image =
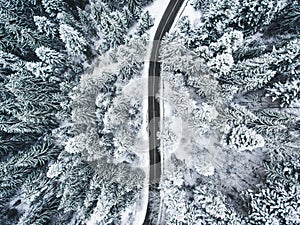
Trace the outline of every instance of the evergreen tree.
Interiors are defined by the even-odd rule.
[[[285,82],[287,83],[275,83],[273,88],[268,89],[268,93],[267,95],[272,97],[272,101],[280,100],[280,106],[282,107],[291,105],[292,103],[297,101],[300,97],[300,80],[289,80]]]
[[[241,224],[241,218],[238,217],[234,211],[227,207],[224,199],[222,199],[222,194],[215,190],[213,190],[205,185],[197,186],[192,190],[192,196],[188,213],[189,217],[189,224],[208,224],[208,223],[216,225],[219,224]]]
[[[80,56],[84,54],[86,50],[87,43],[80,33],[73,28],[68,25],[64,24],[61,24],[60,27],[59,31],[61,39],[63,40],[66,46],[67,52],[68,50],[69,55],[74,57],[76,56]]]
[[[47,13],[49,13],[51,17],[53,17],[57,15],[57,13],[61,12],[66,5],[67,4],[63,1],[55,0],[42,0],[42,5]]]
[[[231,74],[227,77],[225,76],[221,78],[222,80],[233,84],[239,87],[241,91],[248,91],[257,89],[262,87],[266,84],[276,75],[276,71],[271,65],[276,63],[276,60],[272,54],[267,53],[259,57],[246,60],[238,63],[233,66]]]
[[[149,11],[147,11],[143,14],[142,14],[138,25],[136,33],[137,33],[137,35],[141,36],[147,32],[154,24],[154,20],[149,13]]]
[[[0,166],[2,167],[0,190],[1,188],[1,204],[6,205],[9,200],[13,197],[13,195],[20,191],[24,182],[25,186],[27,179],[32,179],[33,176],[38,177],[39,175],[47,165],[48,162],[56,158],[61,150],[54,145],[52,137],[45,137],[45,139],[40,141],[34,145],[32,145],[28,152],[21,153],[10,158],[5,162],[1,162]],[[7,214],[2,207],[0,211],[2,215]],[[30,186],[35,185],[32,183],[26,183]],[[18,213],[17,217],[20,216]]]
[[[170,170],[168,176],[160,183],[160,188],[162,192],[162,196],[164,196],[164,205],[166,208],[166,213],[165,224],[187,224],[188,220],[187,216],[188,208],[188,194],[187,189],[185,186],[184,173],[185,167],[184,169],[184,164],[173,156],[172,158],[173,162],[178,163],[178,167],[174,167]],[[161,222],[163,221],[158,221]]]
[[[116,45],[124,44],[125,38],[126,28],[126,26],[127,28],[125,19],[123,16],[120,12],[114,12],[110,14],[108,18],[108,14],[106,18],[104,16],[104,20],[102,24],[101,22],[102,27],[105,37],[109,43],[110,46],[113,47],[118,46]]]
[[[248,191],[248,196],[250,199],[249,207],[250,213],[247,219],[249,224],[297,224],[300,222],[299,211],[299,179],[298,175],[299,169],[299,163],[297,158],[292,158],[291,156],[285,155],[285,159],[281,159],[278,157],[271,156],[271,159],[266,162],[267,177],[266,182],[258,191]]]
[[[265,142],[262,136],[258,134],[253,130],[248,128],[245,126],[239,126],[231,129],[230,133],[228,135],[227,140],[227,144],[232,148],[240,152],[243,151],[248,150],[252,151],[251,150],[264,147],[265,143]]]
[[[240,4],[238,0],[232,1],[228,1],[214,0],[212,1],[203,1],[205,8],[202,12],[203,12],[203,25],[198,28],[195,32],[199,35],[198,39],[200,43],[206,44],[212,41],[215,41],[222,36],[225,32],[229,30],[232,25],[232,22],[238,15],[237,11]]]
[[[267,25],[269,25],[272,20],[276,14],[281,9],[282,5],[281,1],[276,0],[272,1],[260,0],[251,1],[246,0],[248,1],[240,1],[241,6],[238,10],[238,15],[236,23],[244,32],[248,34],[252,34],[256,32],[261,32],[263,28]]]
[[[287,34],[285,33],[294,34],[299,34],[300,10],[300,5],[298,1],[288,1],[282,6],[281,7],[282,9],[276,14],[275,15],[272,20],[268,27],[265,29],[264,34],[267,36],[272,36],[280,34]]]

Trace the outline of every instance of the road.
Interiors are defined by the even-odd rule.
[[[171,0],[165,11],[157,29],[154,38],[150,59],[149,71],[148,92],[148,109],[149,131],[149,147],[150,169],[150,184],[158,184],[160,179],[161,171],[161,156],[159,151],[160,141],[157,135],[159,131],[160,117],[160,107],[159,100],[154,97],[158,95],[160,88],[160,82],[161,64],[159,61],[159,53],[160,43],[163,37],[170,29],[180,9],[184,2],[184,0]],[[145,220],[144,225],[151,224],[149,221],[149,216],[151,205],[148,203],[146,219]]]

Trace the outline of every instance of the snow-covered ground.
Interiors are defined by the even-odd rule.
[[[186,6],[183,11],[181,15],[180,14],[180,18],[186,16],[190,19],[192,27],[194,25],[195,25],[200,22],[201,14],[201,12],[200,11],[196,11],[193,6],[191,0],[188,0],[186,4]],[[178,17],[177,20],[179,19]]]

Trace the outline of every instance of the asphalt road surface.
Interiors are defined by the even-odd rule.
[[[158,95],[160,87],[160,82],[161,64],[159,61],[159,54],[160,42],[165,34],[169,31],[181,7],[185,0],[171,0],[165,11],[155,34],[151,53],[149,69],[148,94],[148,109],[149,131],[149,146],[150,168],[150,184],[159,183],[161,172],[161,156],[159,151],[160,141],[157,135],[159,131],[160,117],[160,107],[159,100],[154,97]],[[148,204],[147,213],[144,225],[151,224],[149,220],[149,214],[152,205]]]

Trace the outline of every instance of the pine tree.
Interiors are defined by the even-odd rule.
[[[38,174],[41,173],[49,161],[56,158],[60,151],[58,147],[53,144],[53,139],[50,137],[45,137],[45,139],[38,142],[33,145],[29,148],[28,152],[23,152],[11,157],[5,162],[1,162],[1,182],[0,186],[2,203],[5,205],[12,196],[18,192],[21,188],[23,184],[35,172]],[[0,212],[3,216],[4,211],[3,213],[2,208]],[[33,185],[32,183],[29,185]]]
[[[205,8],[203,11],[203,25],[199,27],[196,31],[197,34],[200,35],[197,39],[198,39],[200,43],[208,43],[212,41],[215,41],[222,36],[225,32],[229,30],[232,25],[233,20],[238,16],[237,11],[240,4],[238,0],[232,1],[225,1],[215,0],[213,1],[208,1],[204,2]]]
[[[67,4],[63,1],[55,0],[42,0],[42,5],[47,13],[49,13],[51,17],[52,17],[56,16],[59,12],[63,11],[63,10],[66,5]]]
[[[299,185],[299,162],[298,158],[294,158],[289,155],[285,155],[283,160],[278,157],[272,158],[266,162],[266,168],[267,174],[266,183],[257,192],[249,190],[247,194],[249,198],[249,209],[250,213],[247,219],[249,224],[256,224],[260,223],[269,224],[275,223],[280,224],[298,224],[300,221],[299,212],[300,208],[298,203],[299,199],[300,186]]]
[[[59,210],[63,210],[64,213],[72,213],[76,211],[82,205],[84,198],[84,194],[87,188],[87,186],[93,172],[87,163],[85,162],[77,156],[78,157],[72,157],[74,162],[69,162],[64,169],[63,173],[62,173],[60,178],[62,182],[61,181],[60,193],[57,195],[62,197],[61,198],[58,208]]]
[[[58,80],[60,76],[62,81],[65,78],[62,76],[66,70],[69,63],[66,59],[66,55],[57,51],[47,47],[41,46],[35,50],[35,52],[37,56],[42,62],[44,65],[50,67],[51,70],[53,75],[55,75]]]
[[[88,224],[95,222],[105,224],[114,222],[119,223],[121,214],[126,207],[133,203],[138,196],[139,192],[141,189],[144,177],[142,170],[131,169],[127,165],[121,164],[117,165],[100,162],[96,167],[97,168],[95,172],[98,174],[101,181],[97,183],[96,188],[99,190],[95,190],[94,203],[96,205],[91,214],[88,218],[86,222]],[[107,173],[108,170],[111,173]]]
[[[9,82],[5,85],[8,90],[13,94],[14,98],[14,104],[10,104],[5,106],[4,110],[12,116],[10,120],[11,128],[10,127],[12,133],[14,129],[17,132],[23,132],[34,131],[36,128],[36,132],[44,131],[52,127],[53,128],[57,125],[57,121],[55,119],[54,113],[60,109],[60,103],[59,101],[63,99],[59,94],[59,87],[56,86],[55,83],[48,83],[26,71],[23,70],[9,77]],[[8,123],[2,125],[3,129],[8,129]],[[27,128],[21,128],[24,126],[22,124],[27,124]],[[15,128],[13,128],[13,124],[15,124]]]
[[[269,109],[265,109],[258,112],[256,111],[257,119],[252,122],[251,125],[259,134],[263,135],[266,142],[266,146],[270,149],[274,149],[276,151],[277,148],[283,144],[293,143],[294,139],[292,136],[292,132],[294,132],[297,126],[295,123],[297,124],[298,119],[292,114]]]
[[[118,61],[120,69],[119,76],[119,80],[121,78],[125,80],[128,80],[133,78],[140,74],[140,72],[142,69],[144,61],[143,62],[146,52],[146,41],[143,37],[141,40],[134,38],[133,39],[126,43],[125,45],[119,46],[116,52],[116,60]]]
[[[274,58],[274,54],[267,53],[259,57],[254,58],[242,61],[234,65],[229,76],[221,77],[221,80],[226,82],[231,83],[239,87],[241,91],[246,91],[255,90],[262,87],[270,81],[277,73],[275,68],[272,68],[272,65],[276,63],[276,59]]]
[[[202,72],[206,70],[206,67],[203,68],[203,59],[197,56],[196,52],[189,50],[186,46],[185,40],[182,36],[178,36],[177,30],[176,33],[170,35],[165,38],[162,42],[160,52],[160,58],[163,63],[164,70],[169,71],[176,71],[176,72],[180,71],[191,74]]]
[[[74,57],[77,56],[83,56],[87,49],[87,43],[84,37],[76,30],[72,27],[68,25],[64,24],[61,24],[60,27],[59,31],[61,39],[62,39],[66,46],[66,48],[69,54]]]
[[[253,130],[248,128],[245,126],[239,126],[231,129],[231,130],[227,137],[227,142],[228,146],[238,151],[239,152],[247,150],[251,151],[257,148],[261,148],[265,146],[265,142],[262,136],[258,134]]]
[[[194,0],[192,4],[193,4],[193,7],[197,10],[201,10],[205,9],[205,7],[208,2],[205,0]]]
[[[241,6],[238,10],[238,13],[239,17],[238,17],[236,22],[239,27],[247,33],[247,35],[252,34],[256,32],[261,32],[262,28],[267,25],[269,25],[272,20],[276,14],[280,10],[282,6],[281,2],[277,0],[271,1],[262,0],[250,1],[246,0],[248,1],[241,1]]]
[[[124,44],[125,38],[126,27],[127,27],[125,19],[121,13],[116,11],[110,14],[103,18],[103,22],[101,23],[102,27],[105,37],[109,43],[110,46],[113,47],[118,46],[116,45]]]
[[[37,31],[38,29],[39,33],[44,33],[48,36],[52,38],[53,38],[58,35],[56,34],[58,33],[57,26],[46,17],[44,16],[34,16],[34,20],[36,27],[37,25]]]
[[[229,219],[229,215],[228,211],[229,211],[220,196],[220,193],[214,193],[210,190],[205,185],[202,187],[199,186],[194,188],[193,193],[193,199],[191,203],[190,220],[191,224],[203,224],[207,223],[218,224],[217,220],[218,221],[222,222],[219,224],[225,223],[225,221]]]
[[[137,33],[137,35],[141,36],[147,32],[154,24],[154,20],[149,13],[149,11],[147,11],[143,14],[142,14],[138,25],[136,33]]]
[[[174,165],[172,169],[168,173],[166,177],[160,184],[160,188],[162,193],[161,195],[164,196],[164,204],[166,208],[165,219],[165,224],[187,224],[188,200],[188,194],[187,189],[185,186],[184,174],[185,166],[183,162],[177,159],[173,155],[172,159],[174,163],[179,165]]]
[[[46,43],[50,40],[42,34],[38,34],[34,29],[35,29],[32,18],[35,12],[40,12],[41,10],[37,3],[33,1],[2,1],[0,9],[1,25],[1,35],[2,37],[0,42],[1,50],[11,53],[15,54],[22,57],[34,57],[31,53],[35,46],[42,43]]]
[[[284,83],[276,83],[275,82],[274,87],[267,89],[268,93],[267,96],[268,96],[272,97],[272,101],[280,100],[280,107],[289,106],[300,99],[300,80],[288,80]]]
[[[298,1],[287,1],[282,7],[281,5],[281,10],[278,12],[269,25],[265,30],[264,33],[267,36],[271,36],[283,34],[287,33],[292,34],[299,34],[299,28],[298,30],[300,18],[299,16],[300,14],[300,5]]]

